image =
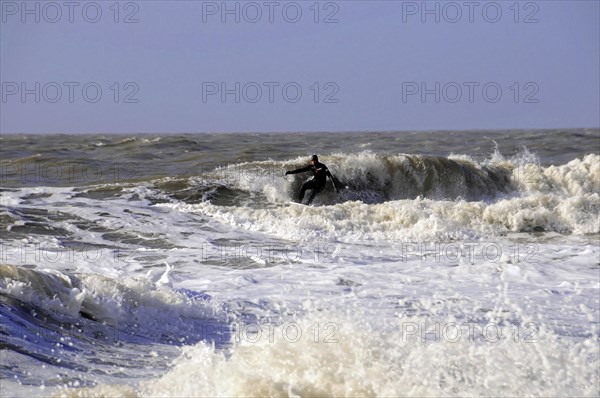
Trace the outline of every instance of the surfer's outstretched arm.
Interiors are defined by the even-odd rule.
[[[296,174],[309,171],[311,168],[310,164],[309,166],[302,168],[291,171],[286,171],[286,175],[292,174]]]

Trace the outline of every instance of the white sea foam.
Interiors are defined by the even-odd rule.
[[[160,283],[155,283],[145,278],[126,277],[116,280],[99,275],[86,275],[74,276],[55,270],[46,270],[34,271],[3,264],[0,268],[0,293],[54,313],[76,316],[83,312],[88,317],[112,325],[132,323],[142,324],[156,333],[175,327],[174,322],[178,324],[185,318],[194,317],[198,318],[215,316],[217,308],[205,303],[197,302],[192,298],[172,290]]]

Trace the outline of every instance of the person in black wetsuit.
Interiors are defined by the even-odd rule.
[[[316,194],[324,188],[326,184],[326,177],[330,178],[337,193],[339,192],[332,175],[325,164],[318,162],[318,155],[313,155],[311,159],[311,163],[309,166],[291,171],[286,171],[285,175],[294,174],[312,171],[314,175],[313,179],[303,184],[299,197],[299,202],[301,204],[306,190],[311,189],[312,192],[308,201],[307,204],[311,204]]]

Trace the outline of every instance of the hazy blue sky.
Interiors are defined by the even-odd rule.
[[[1,132],[153,132],[398,130],[598,127],[600,123],[600,9],[598,1],[459,1],[455,2],[367,1],[272,1],[240,2],[166,1],[26,2],[1,0],[0,58],[2,93],[0,124]]]

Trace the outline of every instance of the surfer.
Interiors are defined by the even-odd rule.
[[[337,193],[339,192],[332,175],[325,164],[318,162],[318,155],[312,155],[310,163],[311,164],[305,167],[291,171],[286,171],[285,175],[302,173],[305,172],[312,171],[314,175],[313,179],[303,184],[299,197],[299,203],[302,203],[306,190],[311,189],[312,192],[308,201],[307,204],[311,204],[314,198],[326,185],[326,177],[330,178]]]

